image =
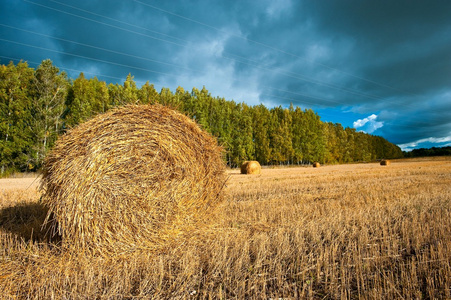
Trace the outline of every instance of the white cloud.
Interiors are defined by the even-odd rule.
[[[437,145],[435,146],[441,147],[450,146],[451,144],[451,134],[450,136],[438,138],[434,137],[424,138],[413,142],[397,145],[404,151],[410,151],[414,149],[415,148],[422,148],[421,144],[429,143],[436,144],[443,144],[441,145]]]
[[[353,122],[353,127],[356,129],[362,128],[359,130],[367,133],[371,133],[384,126],[383,122],[378,122],[377,119],[378,115],[372,114],[366,118],[357,120],[358,121]]]

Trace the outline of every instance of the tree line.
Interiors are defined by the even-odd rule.
[[[167,88],[162,88],[159,93],[148,81],[139,89],[130,74],[122,84],[108,84],[95,78],[86,78],[82,72],[75,80],[69,78],[65,72],[61,72],[50,60],[44,60],[36,69],[29,67],[26,62],[12,63],[0,66],[0,171],[2,176],[18,171],[35,171],[39,169],[47,152],[62,133],[80,123],[114,107],[129,104],[160,104],[172,107],[192,118],[204,129],[216,137],[219,144],[224,147],[227,164],[232,167],[239,166],[244,160],[256,160],[265,165],[276,164],[304,164],[316,161],[323,163],[343,163],[359,161],[369,161],[381,158],[395,158],[403,156],[400,148],[381,137],[359,132],[352,128],[343,128],[341,124],[322,122],[314,111],[291,106],[287,108],[280,107],[268,108],[263,105],[251,106],[211,95],[205,87],[200,90],[194,87],[190,92],[178,87],[174,92]]]
[[[441,156],[451,156],[451,146],[443,146],[445,147],[440,147],[424,148],[414,149],[409,152],[403,152],[405,158],[406,157],[410,157],[408,158],[416,157],[420,157]]]

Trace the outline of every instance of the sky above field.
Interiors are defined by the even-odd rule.
[[[372,1],[352,0],[320,1],[280,0],[226,1],[196,0],[190,1],[170,0],[69,0],[0,0],[0,64],[7,64],[12,60],[16,63],[21,59],[28,62],[31,67],[37,67],[42,60],[48,59],[75,80],[81,71],[88,77],[96,77],[109,83],[122,83],[130,72],[139,87],[147,81],[154,84],[158,90],[165,86],[173,91],[179,86],[189,91],[194,87],[201,89],[204,85],[211,95],[252,105],[263,104],[268,107],[292,105],[315,110],[323,121],[336,123],[385,138],[406,150],[415,148],[451,145],[451,1]]]

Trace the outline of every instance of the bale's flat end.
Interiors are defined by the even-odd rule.
[[[385,166],[389,166],[391,162],[388,160],[381,160],[380,165]]]

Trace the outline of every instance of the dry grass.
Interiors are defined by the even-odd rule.
[[[0,185],[3,191],[26,190],[33,190],[37,188],[38,188],[40,181],[39,179],[35,177],[35,174],[33,177],[15,178],[4,178],[0,179]]]
[[[55,146],[45,159],[42,179],[44,192],[41,202],[50,209],[48,215],[54,228],[62,237],[63,246],[78,251],[98,252],[106,255],[135,251],[140,249],[153,250],[162,247],[183,235],[188,234],[202,223],[223,199],[220,193],[226,180],[224,163],[216,140],[198,127],[191,119],[171,109],[157,105],[131,105],[115,109],[94,118],[69,131],[57,141]]]
[[[62,298],[77,299],[138,299],[142,298],[169,299],[217,298],[230,299],[307,298],[390,299],[451,298],[451,158],[441,158],[432,160],[412,161],[392,161],[390,168],[381,168],[377,163],[330,166],[325,166],[315,170],[307,168],[267,169],[259,177],[239,175],[239,170],[231,171],[226,193],[226,202],[220,207],[209,228],[195,232],[193,238],[181,240],[179,245],[157,253],[135,252],[127,256],[90,256],[79,253],[62,251],[57,242],[49,242],[44,239],[30,239],[28,230],[21,232],[20,227],[32,222],[36,232],[38,226],[32,220],[46,214],[31,207],[37,203],[39,196],[35,190],[1,192],[0,239],[0,288],[5,298],[40,299]],[[11,208],[17,211],[10,215]]]

